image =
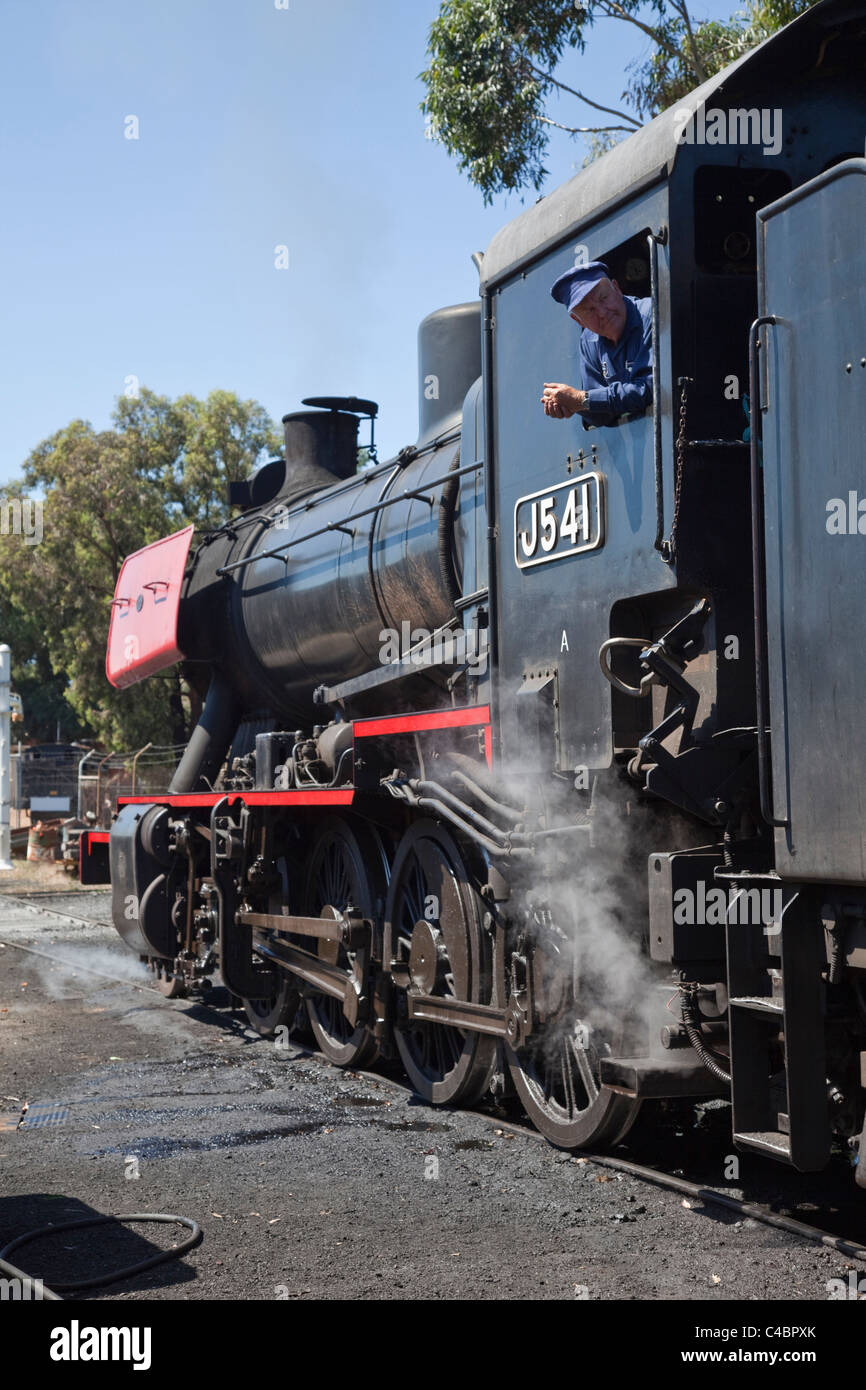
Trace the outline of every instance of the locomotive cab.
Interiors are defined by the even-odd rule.
[[[767,403],[750,376],[750,327],[759,316],[758,259],[763,211],[858,149],[864,128],[866,45],[856,10],[826,3],[813,9],[528,210],[494,238],[483,263],[487,363],[493,366],[487,422],[492,444],[492,513],[498,533],[495,622],[501,687],[497,731],[502,760],[548,780],[541,796],[553,818],[572,799],[607,829],[593,843],[596,875],[644,857],[643,893],[633,881],[629,903],[648,955],[694,982],[694,998],[683,996],[683,1024],[695,1048],[693,1000],[700,997],[704,1028],[726,1015],[728,991],[750,997],[787,986],[803,1048],[786,1060],[778,1025],[748,1018],[745,1004],[730,1025],[740,1044],[732,1075],[702,1048],[707,1073],[739,1089],[738,1142],[804,1167],[821,1166],[829,1151],[823,1045],[814,903],[809,947],[783,947],[782,914],[792,943],[808,931],[802,897],[772,877],[785,866],[768,833],[767,794],[758,795],[764,716],[756,711],[756,673],[764,659],[753,578],[762,523],[750,447]],[[654,390],[653,411],[597,430],[543,416],[536,404],[542,381],[581,383],[576,326],[550,299],[550,286],[572,264],[607,263],[624,292],[654,295]],[[760,871],[769,877],[754,884],[781,895],[777,917],[734,939],[724,922],[700,921],[682,936],[675,915],[677,894],[695,894],[705,879],[741,894]],[[641,1093],[640,1069],[602,1060],[600,1076]],[[594,917],[614,939],[622,921],[589,905],[577,933],[591,938]],[[846,1087],[848,1120],[863,1110],[853,1063]],[[594,874],[575,872],[570,896],[585,902]],[[786,691],[778,684],[768,723],[781,724]],[[777,1067],[776,1090],[754,1078]]]

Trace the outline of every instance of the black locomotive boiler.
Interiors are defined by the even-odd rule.
[[[643,1105],[667,1097],[729,1097],[736,1144],[811,1171],[827,1164],[833,1145],[862,1143],[866,1073],[866,737],[860,709],[866,677],[862,439],[866,438],[866,5],[826,0],[507,225],[480,260],[481,301],[431,313],[419,332],[420,438],[393,460],[356,472],[358,420],[377,408],[354,398],[320,398],[285,420],[285,452],[235,492],[238,515],[190,549],[190,529],[129,557],[117,586],[109,641],[108,678],[122,687],[176,660],[206,696],[203,714],[167,795],[125,798],[108,837],[91,834],[81,861],[85,878],[109,866],[115,924],[130,948],[156,962],[167,990],[204,980],[216,969],[264,1033],[306,1008],[320,1048],[339,1066],[397,1052],[415,1089],[431,1103],[462,1104],[512,1084],[536,1126],[563,1148],[618,1141]],[[550,284],[579,257],[605,261],[626,293],[653,301],[654,400],[646,414],[597,430],[546,418],[537,401],[544,380],[579,380],[577,330],[550,297]]]

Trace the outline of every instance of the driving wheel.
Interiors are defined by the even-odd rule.
[[[486,1089],[496,1061],[496,1039],[444,1023],[417,1020],[408,1016],[410,994],[444,997],[475,1003],[489,1003],[491,986],[490,945],[483,923],[483,906],[465,860],[452,836],[433,820],[419,820],[404,835],[394,859],[386,904],[386,955],[390,952],[394,980],[398,988],[398,1016],[395,1022],[395,1041],[408,1076],[417,1093],[434,1104],[472,1104]]]

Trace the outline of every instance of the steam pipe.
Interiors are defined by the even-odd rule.
[[[444,484],[440,498],[438,528],[438,552],[443,581],[445,585],[452,603],[456,604],[461,595],[452,555],[453,526],[459,490],[459,483],[456,477],[450,479]],[[449,474],[455,471],[459,464],[460,455],[459,450],[449,470]]]
[[[469,791],[491,810],[500,814],[516,824],[524,819],[524,812],[516,810],[498,801],[475,782],[473,778],[459,769],[454,768],[451,772],[451,776],[462,783]],[[451,754],[452,759],[456,756]]]
[[[585,828],[581,825],[572,825],[528,832],[508,832],[501,829],[474,810],[435,781],[420,779],[410,779],[403,785],[409,787],[413,793],[431,793],[437,800],[438,804],[451,806],[461,818],[468,817],[489,839],[493,836],[499,837],[504,851],[517,847],[525,848],[533,846],[536,840],[581,833]]]
[[[186,749],[168,787],[169,794],[197,791],[203,778],[212,783],[217,775],[230,745],[237,723],[235,702],[228,681],[222,673],[215,671],[212,677],[201,716],[191,736]]]
[[[522,858],[532,858],[532,851],[524,847],[508,847],[500,845],[474,829],[464,820],[453,812],[442,802],[436,799],[425,797],[414,798],[417,808],[431,810],[460,829],[464,835],[481,845],[492,857]]]
[[[423,794],[431,794],[450,806],[461,815],[468,818],[476,827],[487,835],[496,838],[500,843],[506,840],[506,832],[479,813],[438,783],[430,780],[410,779],[409,784],[412,789]]]
[[[437,815],[453,824],[467,837],[483,848],[493,857],[528,858],[532,857],[532,851],[522,847],[508,847],[500,845],[474,828],[437,798],[419,796],[405,783],[384,782],[383,786],[395,797],[404,801],[414,808],[431,810]]]

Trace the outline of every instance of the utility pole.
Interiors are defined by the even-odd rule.
[[[11,860],[10,819],[11,725],[11,651],[8,644],[0,644],[0,871],[12,871],[14,867]]]

